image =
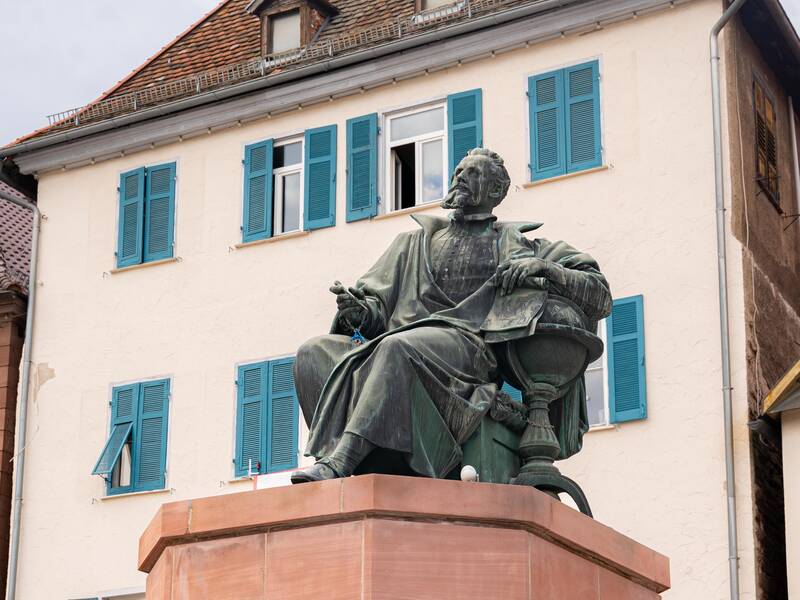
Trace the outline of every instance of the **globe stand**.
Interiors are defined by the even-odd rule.
[[[523,465],[517,477],[511,480],[511,484],[533,486],[557,498],[559,492],[567,493],[575,502],[580,511],[591,518],[592,514],[587,498],[577,483],[560,473],[554,463],[560,452],[560,446],[549,417],[549,404],[560,397],[559,389],[549,383],[533,383],[525,386],[524,400],[528,410],[528,423],[520,442],[519,453],[523,461]]]

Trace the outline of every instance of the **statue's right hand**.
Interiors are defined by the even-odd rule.
[[[366,305],[364,292],[357,288],[351,287],[347,290],[340,282],[336,281],[330,288],[331,293],[336,294],[337,306],[340,311],[344,311],[350,309],[359,309],[364,312]]]

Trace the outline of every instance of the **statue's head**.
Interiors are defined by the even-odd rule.
[[[454,172],[448,193],[442,203],[442,207],[448,209],[460,209],[467,213],[490,212],[506,197],[510,184],[510,177],[504,165],[503,159],[495,152],[482,148],[475,148],[459,163]]]

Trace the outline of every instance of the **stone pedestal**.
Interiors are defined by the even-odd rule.
[[[402,598],[421,600],[503,599],[511,600],[652,600],[669,587],[669,559],[529,487],[372,475],[337,480],[176,502],[163,505],[140,539],[139,568],[147,573],[147,600],[319,600],[391,600]]]

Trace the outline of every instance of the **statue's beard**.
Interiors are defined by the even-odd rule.
[[[466,186],[462,184],[457,184],[451,188],[442,202],[441,206],[446,209],[462,209],[468,207],[475,207],[481,204],[479,196]]]

